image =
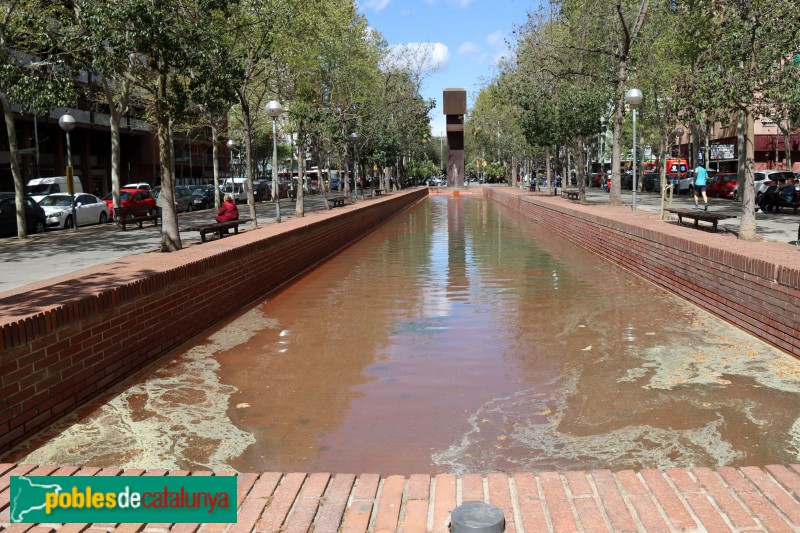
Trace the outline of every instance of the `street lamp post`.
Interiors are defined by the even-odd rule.
[[[598,141],[598,156],[600,179],[600,186],[604,189],[605,177],[604,161],[605,149],[604,142],[606,130],[606,120],[605,116],[600,118],[601,124],[601,130]]]
[[[444,171],[442,169],[446,168],[445,162],[443,158],[443,154],[444,154],[443,150],[444,138],[443,136],[440,136],[440,171]]]
[[[75,128],[75,119],[68,112],[59,118],[59,125],[65,133],[66,139],[66,148],[67,162],[66,173],[68,192],[71,196],[71,206],[73,229],[76,232],[78,226],[76,217],[75,192],[73,180],[73,170],[71,158],[70,132]]]
[[[273,140],[273,162],[272,166],[273,184],[273,193],[276,209],[276,222],[281,223],[280,204],[280,192],[278,186],[277,152],[276,119],[282,112],[282,105],[276,100],[272,100],[266,104],[266,113],[272,118]]]
[[[229,153],[229,166],[228,179],[225,183],[233,183],[232,181],[234,173],[233,151],[236,147],[236,143],[233,139],[229,139],[226,143]]]
[[[636,109],[641,103],[643,99],[642,92],[635,88],[627,90],[625,97],[625,101],[633,108],[633,163],[632,167],[633,171],[632,194],[632,212],[636,214],[637,175],[636,172],[636,161],[637,157],[636,150]]]
[[[350,138],[354,145],[354,165],[353,163],[354,171],[354,185],[355,189],[354,193],[356,198],[358,197],[358,145],[359,135],[357,132],[353,132],[350,134]],[[362,200],[363,198],[363,185],[362,187]]]

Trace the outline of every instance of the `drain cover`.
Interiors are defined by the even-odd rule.
[[[454,509],[451,514],[451,522],[450,526],[452,533],[500,533],[504,530],[505,522],[503,513],[498,507],[483,503],[467,503],[459,506]]]

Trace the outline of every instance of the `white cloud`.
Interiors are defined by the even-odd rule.
[[[386,8],[389,4],[391,0],[366,0],[363,4],[364,9],[373,9],[376,13]]]
[[[476,54],[479,50],[477,46],[473,43],[468,41],[463,43],[459,46],[458,53],[460,55],[471,55]]]
[[[503,61],[507,59],[511,56],[510,50],[506,48],[506,49],[497,53],[493,56],[493,64],[497,66]]]
[[[448,68],[451,54],[448,48],[445,44],[437,42],[423,42],[419,43],[412,43],[392,45],[389,50],[388,62],[404,66],[410,66],[412,69],[430,73],[437,72],[442,72]]]
[[[473,0],[445,0],[448,5],[455,8],[465,9],[465,8],[469,7]],[[439,4],[440,0],[425,0],[426,3],[430,5],[435,5]]]
[[[486,41],[489,45],[494,46],[498,46],[503,44],[503,34],[501,30],[497,30],[486,37]]]

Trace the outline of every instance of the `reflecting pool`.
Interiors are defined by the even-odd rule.
[[[396,473],[709,466],[798,462],[800,454],[800,362],[609,263],[580,250],[503,207],[478,198],[432,197],[402,214],[292,284],[155,365],[13,453],[12,459],[35,463],[157,468]]]

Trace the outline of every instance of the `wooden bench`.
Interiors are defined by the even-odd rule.
[[[143,228],[143,223],[148,221],[153,222],[154,226],[158,226],[160,215],[156,214],[139,216],[129,216],[125,208],[120,208],[116,210],[114,219],[117,225],[124,231],[125,231],[128,225],[136,224],[139,228]]]
[[[327,201],[330,205],[331,207],[344,206],[345,198],[346,197],[342,195],[340,196],[333,196],[327,197]]]
[[[699,221],[710,222],[713,226],[713,230],[717,232],[717,227],[718,221],[731,218],[737,218],[734,216],[700,210],[690,209],[667,209],[666,211],[677,215],[678,217],[679,224],[682,224],[682,217],[694,219],[694,227],[699,229]]]
[[[247,218],[242,218],[231,221],[194,225],[181,228],[181,231],[196,231],[200,233],[202,243],[206,242],[206,234],[211,233],[216,233],[220,239],[227,235],[229,229],[233,229],[235,235],[238,234],[238,225],[250,222],[251,219]]]
[[[571,200],[579,200],[580,196],[580,190],[578,189],[562,189],[562,197],[567,198]]]
[[[793,214],[797,214],[800,207],[800,201],[790,202],[779,201],[775,207],[775,212],[780,212],[780,209],[785,207],[793,209]]]

